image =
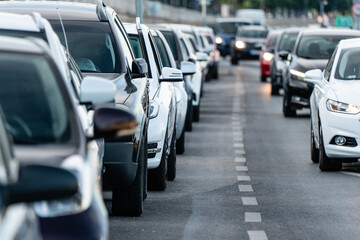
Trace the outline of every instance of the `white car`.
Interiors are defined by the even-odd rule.
[[[149,73],[148,78],[149,82],[150,116],[148,131],[148,188],[152,190],[158,190],[163,191],[166,187],[166,179],[173,180],[176,174],[176,109],[176,97],[173,82],[182,81],[183,77],[181,70],[163,67],[157,48],[149,28],[139,22],[136,24],[125,24],[125,28],[128,33],[136,58],[143,57],[147,61],[149,68]]]
[[[360,127],[359,123],[360,109],[360,61],[359,57],[360,51],[360,39],[341,40],[337,48],[330,59],[324,71],[318,69],[310,70],[305,73],[305,81],[314,84],[314,88],[310,98],[311,118],[311,157],[313,162],[319,162],[319,166],[322,171],[332,171],[341,170],[343,162],[357,162],[360,157]]]

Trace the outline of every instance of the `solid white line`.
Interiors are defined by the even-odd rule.
[[[257,212],[245,212],[245,222],[259,222],[263,221],[261,219],[261,214]]]
[[[345,172],[343,171],[340,173],[344,174],[357,177],[360,177],[360,173],[349,172]]]
[[[254,197],[243,197],[241,198],[242,200],[243,205],[248,206],[257,206],[258,204],[257,199]]]
[[[251,181],[250,178],[250,176],[246,176],[241,175],[237,176],[237,180],[240,181]]]
[[[266,233],[263,231],[248,231],[249,239],[252,240],[268,240]]]
[[[246,158],[242,157],[236,157],[234,161],[240,163],[245,163],[246,162]]]
[[[253,190],[252,185],[238,185],[239,191],[242,192],[253,192]]]
[[[236,171],[248,171],[248,167],[246,166],[237,166],[235,167]]]

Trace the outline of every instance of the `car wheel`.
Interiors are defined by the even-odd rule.
[[[324,146],[323,140],[322,129],[320,124],[319,131],[319,167],[321,171],[337,171],[341,170],[342,166],[342,163],[339,161],[333,161],[335,160],[328,157],[327,157]]]
[[[263,75],[261,75],[261,80],[260,78],[261,82],[266,82],[267,78],[267,76]]]
[[[140,216],[143,210],[144,188],[143,183],[144,185],[144,165],[147,160],[147,146],[145,146],[145,138],[142,142],[141,150],[138,162],[138,166],[136,176],[134,182],[128,187],[120,189],[113,189],[112,194],[112,214],[116,216]]]
[[[168,146],[167,139],[167,134],[166,134],[163,148],[162,153],[160,164],[157,168],[148,170],[148,186],[147,186],[149,190],[162,191],[164,191],[166,187],[166,183],[167,157],[167,144]]]
[[[279,95],[279,87],[272,84],[271,85],[271,95],[274,96]]]
[[[312,124],[311,125],[311,139],[310,143],[311,151],[311,159],[313,163],[318,163],[319,161],[319,149],[317,149],[315,145],[314,134]]]
[[[218,67],[215,67],[213,71],[212,78],[214,79],[218,79]]]
[[[172,181],[175,179],[176,175],[176,151],[177,153],[176,145],[177,147],[176,140],[176,128],[174,125],[174,129],[171,142],[170,149],[170,153],[167,159],[167,180]]]
[[[179,154],[183,154],[185,151],[185,130],[184,128],[180,137],[176,142],[176,153]]]
[[[191,100],[189,101],[188,102],[188,106],[186,115],[185,126],[185,130],[188,131],[192,131],[193,114],[193,109],[192,100]]]
[[[200,118],[200,102],[198,106],[193,106],[193,121],[195,122],[199,122]]]
[[[290,97],[286,89],[284,94],[283,101],[283,115],[286,117],[292,117],[296,116],[296,110],[291,109],[290,102]]]
[[[237,65],[238,63],[238,59],[235,57],[231,57],[231,64],[233,65]]]

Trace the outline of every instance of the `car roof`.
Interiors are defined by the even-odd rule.
[[[250,19],[246,18],[218,18],[216,21],[216,23],[231,22],[242,22],[250,23],[254,22]]]
[[[24,14],[17,14],[0,12],[0,29],[13,30],[21,31],[40,32],[40,29],[34,19],[34,17],[27,14],[23,15]]]
[[[360,46],[360,38],[353,38],[351,39],[341,40],[339,43],[339,48],[359,48]]]
[[[339,34],[347,36],[346,35],[352,36],[357,35],[359,35],[360,37],[360,31],[348,29],[307,29],[301,31],[302,36],[309,36],[314,35],[314,36],[339,35]]]
[[[48,52],[47,46],[45,42],[43,40],[37,39],[20,38],[4,36],[0,36],[0,51],[9,52],[20,53],[41,54]]]
[[[245,26],[240,26],[237,28],[248,30],[264,30],[264,31],[268,30],[268,28],[264,26],[258,25],[243,25]]]
[[[21,2],[19,1],[1,2],[0,0],[0,11],[7,12],[16,13],[20,13],[37,12],[41,14],[45,18],[49,20],[59,20],[59,11],[63,20],[78,20],[99,21],[97,13],[95,4],[83,3],[70,2],[52,1],[25,1]]]

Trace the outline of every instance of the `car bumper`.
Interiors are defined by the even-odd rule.
[[[247,48],[241,50],[234,48],[233,51],[233,56],[234,56],[239,59],[259,59],[260,55],[260,51],[258,50]]]
[[[270,76],[271,72],[270,74],[270,62],[266,61],[262,59],[261,62],[261,75],[264,76]]]
[[[217,48],[219,51],[221,56],[226,57],[224,56],[230,55],[231,51],[231,48],[229,44],[223,44],[219,45],[218,43]]]

